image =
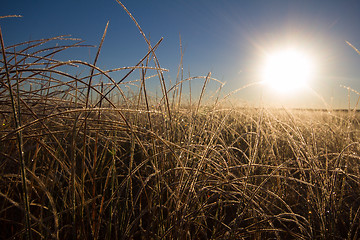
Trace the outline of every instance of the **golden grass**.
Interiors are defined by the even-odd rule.
[[[203,76],[204,82],[199,99],[186,105],[182,85],[193,78],[183,79],[180,65],[177,83],[170,87],[166,87],[163,71],[154,53],[161,41],[152,46],[137,23],[150,49],[134,67],[105,70],[99,69],[96,64],[106,32],[106,28],[94,64],[78,61],[62,61],[55,59],[58,53],[85,46],[80,41],[62,36],[8,46],[2,45],[0,100],[0,205],[0,231],[3,239],[71,239],[325,239],[357,239],[359,235],[360,190],[359,145],[359,117],[353,110],[348,112],[228,107],[217,96],[213,102],[203,103],[207,82],[212,81],[211,74]],[[163,93],[162,98],[152,98],[147,91],[146,81],[157,76]],[[112,78],[110,72],[124,71],[124,78],[118,81]],[[140,79],[130,81],[130,74],[139,70]],[[75,74],[73,68],[85,69],[82,75]],[[132,96],[127,95],[132,88]],[[133,84],[138,91],[134,92]]]

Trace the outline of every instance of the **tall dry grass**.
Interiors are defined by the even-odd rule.
[[[57,59],[58,54],[80,47],[90,47],[78,40],[63,36],[27,42],[11,46],[2,45],[0,100],[1,104],[0,155],[0,227],[1,239],[257,239],[358,239],[360,222],[359,116],[353,110],[348,112],[227,107],[220,94],[222,83],[212,102],[203,102],[208,83],[215,80],[210,73],[203,77],[183,77],[181,62],[177,82],[172,86],[167,86],[160,64],[156,57],[156,50],[162,39],[153,46],[133,18],[149,47],[143,58],[132,67],[104,70],[96,66],[106,34],[107,24],[93,64],[78,60],[62,61]],[[186,100],[182,85],[202,79],[203,85],[199,98]],[[153,98],[146,87],[149,78],[158,78],[163,94],[161,98]],[[116,70],[125,76],[119,80],[111,77]],[[134,72],[140,73],[136,81],[131,77]],[[131,17],[130,12],[119,2]]]

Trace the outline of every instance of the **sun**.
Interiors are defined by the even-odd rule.
[[[314,68],[313,63],[309,57],[301,51],[294,49],[288,49],[283,50],[268,55],[265,61],[265,64],[262,71],[262,82],[266,85],[274,89],[279,92],[288,93],[298,90],[302,89],[307,86],[313,75]]]

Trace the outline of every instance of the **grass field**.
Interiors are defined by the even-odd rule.
[[[358,239],[360,235],[360,187],[359,114],[353,111],[323,111],[238,107],[229,107],[218,92],[210,101],[205,101],[207,83],[213,80],[210,73],[202,78],[204,83],[199,96],[190,98],[190,93],[181,92],[183,85],[192,82],[179,77],[174,86],[166,86],[163,73],[154,51],[158,45],[149,46],[149,51],[136,66],[103,71],[95,66],[106,33],[106,29],[93,63],[57,60],[56,55],[80,47],[86,47],[76,40],[62,36],[9,46],[2,45],[0,100],[0,239],[305,239]],[[154,97],[148,93],[146,83],[149,78],[158,78],[163,96]],[[112,79],[111,72],[124,72],[124,79]],[[139,79],[130,81],[129,75],[137,71]],[[85,69],[80,75],[73,71],[77,67]]]

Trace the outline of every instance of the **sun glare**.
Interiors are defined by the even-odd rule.
[[[313,75],[313,64],[311,60],[306,55],[301,52],[294,49],[287,49],[282,51],[281,51],[268,55],[262,73],[262,79],[264,84],[280,92],[287,93],[297,90],[303,89],[311,79]]]

